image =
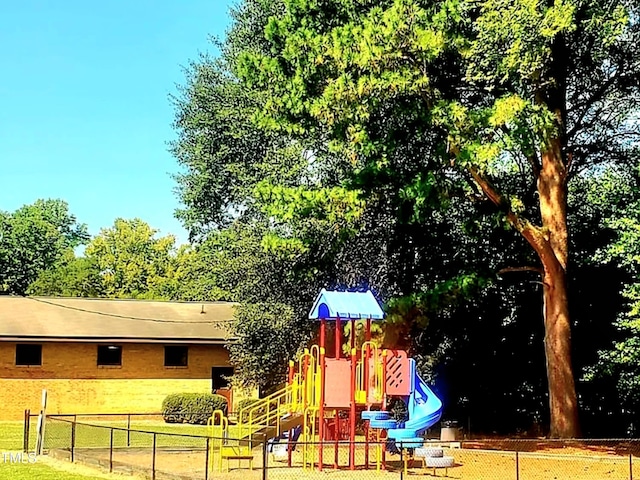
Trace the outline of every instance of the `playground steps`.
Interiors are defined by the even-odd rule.
[[[270,425],[259,428],[251,434],[243,436],[238,442],[246,445],[249,444],[254,448],[260,445],[266,440],[276,437],[281,434],[301,425],[304,421],[304,416],[300,414],[293,414],[278,420],[279,425]]]
[[[261,444],[265,440],[275,437],[298,426],[302,425],[305,417],[301,414],[293,414],[286,417],[279,418],[278,423],[280,425],[270,425],[261,427],[251,434],[245,436],[242,440],[246,439],[251,441],[252,445],[256,446]]]
[[[241,461],[245,460],[249,462],[249,466],[252,471],[253,469],[253,463],[254,457],[252,452],[241,446],[230,446],[226,445],[222,447],[220,455],[221,455],[221,459],[226,460],[227,471],[231,470],[229,464],[231,460],[238,460],[238,467],[240,468]]]

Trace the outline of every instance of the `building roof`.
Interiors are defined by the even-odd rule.
[[[233,316],[234,303],[224,302],[177,302],[76,298],[0,296],[0,341],[118,342],[222,344],[229,340],[227,325]]]
[[[384,314],[378,302],[371,291],[361,292],[348,292],[328,291],[322,289],[316,300],[309,314],[309,319],[334,319],[339,318],[344,319],[359,318],[384,319]]]

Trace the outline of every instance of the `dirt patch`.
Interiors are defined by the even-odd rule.
[[[640,442],[630,441],[600,440],[555,440],[539,439],[535,440],[525,439],[506,439],[502,440],[463,441],[462,447],[466,449],[497,450],[504,451],[545,453],[552,454],[598,456],[632,456],[640,457]]]
[[[631,465],[629,457],[614,455],[596,455],[582,451],[577,454],[569,454],[568,449],[560,454],[556,448],[550,452],[543,449],[535,452],[506,452],[491,450],[469,449],[461,449],[451,452],[456,462],[456,466],[448,471],[449,477],[469,480],[492,479],[503,480],[519,478],[529,480],[552,480],[561,479],[584,480],[621,480],[630,478],[630,471],[633,467],[634,476],[640,473],[640,461],[634,460]]]
[[[114,473],[107,473],[85,465],[77,463],[72,463],[49,456],[45,455],[38,457],[38,463],[45,464],[59,471],[76,474],[98,479],[115,480],[121,480],[124,478],[131,478],[134,480],[141,480],[145,477],[127,474],[126,475]]]
[[[418,459],[409,460],[407,476],[438,477],[466,480],[515,480],[519,478],[525,480],[621,480],[633,477],[640,478],[640,459],[626,454],[630,447],[623,445],[593,445],[585,446],[564,444],[561,448],[557,442],[528,442],[526,447],[515,451],[499,451],[498,446],[513,446],[513,442],[500,445],[492,442],[464,442],[463,448],[445,448],[445,455],[454,457],[455,465],[447,469],[426,469]],[[154,464],[151,450],[147,448],[129,448],[115,449],[111,457],[108,449],[76,449],[76,460],[106,470],[111,462],[114,471],[148,478],[155,464],[157,480],[168,479],[192,480],[204,479],[207,459],[205,450],[182,450],[158,448]],[[286,462],[277,461],[270,455],[268,459],[268,480],[274,480],[364,480],[368,479],[399,480],[403,465],[399,456],[387,454],[387,470],[376,471],[375,452],[369,451],[370,469],[364,469],[364,450],[359,448],[356,453],[356,471],[351,471],[345,466],[348,461],[348,445],[340,447],[338,454],[339,469],[334,468],[334,450],[325,450],[323,471],[318,473],[317,468],[303,468],[303,456],[301,451],[293,452],[292,467],[288,467]],[[262,478],[262,452],[257,448],[254,452],[253,470],[248,469],[248,462],[225,461],[221,464],[218,457],[210,458],[210,477],[219,480],[258,480]],[[317,461],[317,450],[312,458]]]

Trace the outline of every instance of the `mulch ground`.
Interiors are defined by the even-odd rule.
[[[445,449],[445,455],[454,457],[455,467],[435,470],[423,467],[419,461],[410,462],[407,477],[444,478],[467,480],[558,480],[562,479],[581,480],[622,480],[640,477],[640,456],[636,458],[637,446],[634,442],[561,442],[542,440],[493,440],[489,441],[464,441],[461,448]],[[323,472],[301,468],[301,452],[294,452],[293,467],[288,469],[286,463],[269,460],[268,480],[302,480],[329,479],[334,480],[399,479],[402,466],[398,456],[388,455],[388,470],[377,472],[374,463],[368,471],[361,466],[355,472],[344,468],[336,470],[332,466],[333,452],[329,451],[325,455],[326,465]],[[189,479],[204,478],[205,456],[204,451],[173,451],[164,449],[157,452],[156,467],[162,474],[156,478],[178,478]],[[135,466],[136,473],[150,469],[152,460],[148,448],[120,449],[114,452],[113,461],[123,474],[125,465]],[[254,471],[248,470],[246,462],[239,468],[237,461],[231,461],[231,472],[212,472],[208,478],[226,480],[257,480],[262,478],[260,451],[255,450]],[[108,449],[83,449],[77,457],[93,458],[94,465],[99,464],[103,469],[108,463]],[[346,463],[347,449],[340,449],[340,464]],[[363,458],[359,451],[358,460]],[[375,458],[371,452],[370,461]]]
[[[496,450],[569,455],[604,456],[632,456],[640,457],[640,442],[635,441],[595,440],[558,440],[536,439],[509,439],[499,440],[466,441],[462,442],[463,448],[468,449]]]

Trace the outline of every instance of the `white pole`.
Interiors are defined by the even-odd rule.
[[[42,400],[41,411],[38,418],[38,434],[36,448],[36,455],[43,455],[44,446],[45,426],[46,413],[47,399],[47,390],[43,388],[42,393]]]

